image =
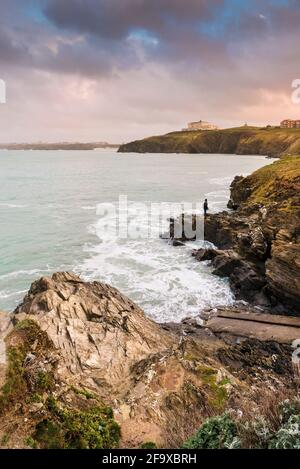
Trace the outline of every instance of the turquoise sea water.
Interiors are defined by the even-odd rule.
[[[0,309],[11,311],[22,298],[33,280],[59,270],[73,270],[86,279],[94,279],[111,283],[133,299],[155,320],[180,320],[184,317],[195,314],[203,307],[232,303],[234,299],[226,281],[212,276],[210,268],[191,259],[190,250],[194,246],[176,249],[159,239],[144,240],[104,239],[99,234],[99,216],[96,212],[96,205],[117,201],[120,194],[125,194],[131,202],[201,202],[207,195],[212,212],[225,209],[229,194],[229,184],[236,174],[246,175],[271,161],[259,156],[201,155],[148,155],[122,154],[100,151],[43,151],[0,151]]]

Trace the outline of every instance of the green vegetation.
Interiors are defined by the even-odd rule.
[[[118,446],[120,435],[120,428],[114,420],[112,411],[110,407],[93,406],[85,410],[76,410],[63,407],[58,403],[54,397],[49,397],[46,404],[47,409],[49,413],[47,418],[38,423],[32,437],[32,441],[40,447],[46,449],[91,449],[114,448]]]
[[[0,446],[6,446],[8,444],[10,437],[11,436],[7,433],[4,433],[1,439],[1,443]]]
[[[141,449],[157,449],[157,447],[155,443],[153,442],[146,442],[142,444],[140,448]]]
[[[23,366],[26,353],[23,347],[18,348],[14,347],[10,347],[7,352],[7,356],[8,364],[6,375],[6,380],[4,385],[2,388],[2,392],[0,398],[0,413],[4,411],[7,407],[18,399],[22,399],[26,393],[27,389],[27,385],[24,376],[24,366]]]
[[[270,441],[268,448],[271,449],[300,449],[300,415],[293,415],[283,425],[274,436]]]
[[[7,357],[8,363],[5,382],[0,398],[0,413],[5,411],[17,402],[22,402],[24,406],[43,403],[43,419],[36,423],[34,431],[25,441],[26,446],[33,448],[71,448],[89,449],[104,448],[113,448],[118,446],[120,435],[120,428],[114,419],[112,409],[103,405],[94,394],[84,389],[73,388],[69,389],[82,399],[76,398],[76,407],[68,407],[57,401],[53,394],[56,388],[55,383],[54,368],[47,369],[45,364],[48,359],[49,352],[53,348],[53,344],[35,322],[30,320],[26,320],[18,323],[7,339]],[[5,433],[0,444],[5,445],[10,435]],[[87,402],[94,399],[95,403]]]
[[[201,426],[197,433],[186,442],[183,447],[189,449],[235,449],[239,448],[272,449],[300,449],[300,400],[296,399],[293,401],[286,401],[279,406],[277,420],[274,421],[274,412],[269,416],[259,416],[250,421],[240,420],[236,420],[227,413],[220,416],[210,418]]]
[[[201,427],[197,433],[185,443],[183,447],[187,449],[232,449],[240,447],[240,442],[237,436],[237,427],[235,423],[226,412],[224,415],[208,419]]]
[[[298,399],[292,402],[287,400],[282,403],[280,410],[280,415],[282,423],[281,427],[270,440],[269,444],[269,448],[274,449],[300,449],[300,400]]]
[[[8,363],[5,383],[1,389],[0,402],[0,413],[4,411],[10,405],[17,401],[23,401],[28,393],[28,382],[30,377],[31,387],[34,386],[34,390],[30,390],[36,400],[40,392],[53,389],[54,384],[54,379],[52,373],[39,370],[36,376],[29,376],[24,365],[25,359],[27,354],[35,343],[35,352],[37,357],[41,350],[46,351],[53,346],[46,333],[42,331],[34,321],[26,320],[18,323],[8,339],[7,359]],[[11,336],[18,345],[9,345]]]
[[[31,437],[29,437],[25,439],[24,442],[25,445],[33,449],[36,449],[37,448],[37,444],[35,440]]]
[[[240,127],[228,129],[212,131],[175,132],[160,136],[156,136],[122,145],[118,151],[123,152],[154,153],[194,153],[247,154],[256,154],[276,156],[287,154],[291,155],[300,153],[300,129],[283,129],[275,127],[267,127],[263,128],[253,127]]]
[[[95,399],[98,397],[93,393],[84,389],[80,389],[73,386],[72,385],[71,389],[75,394],[83,396],[87,399]]]
[[[241,182],[239,189],[247,188],[247,187],[251,188],[251,193],[247,200],[247,204],[262,203],[267,205],[273,202],[280,202],[281,206],[279,210],[291,211],[299,207],[300,179],[300,156],[294,156],[292,157],[285,157],[271,165],[266,166],[253,173]]]
[[[200,375],[201,379],[208,389],[209,393],[208,403],[213,410],[218,411],[222,411],[225,407],[228,400],[228,394],[225,386],[231,382],[226,378],[218,383],[217,382],[217,371],[211,368],[203,366],[199,366],[197,369],[197,373]]]

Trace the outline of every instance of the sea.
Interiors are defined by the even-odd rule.
[[[199,263],[192,256],[192,250],[203,245],[201,240],[176,248],[158,236],[147,236],[144,229],[140,236],[120,236],[102,228],[120,214],[117,209],[115,214],[106,207],[118,207],[120,196],[127,201],[129,209],[129,223],[141,226],[150,224],[149,213],[137,208],[159,204],[201,204],[206,197],[212,214],[226,209],[231,181],[237,175],[247,175],[273,161],[262,156],[198,154],[125,154],[100,149],[92,151],[0,151],[0,309],[11,313],[22,300],[32,282],[43,276],[48,276],[57,271],[73,271],[88,281],[98,281],[111,284],[138,304],[151,319],[160,322],[178,322],[187,317],[197,316],[203,309],[234,304],[235,300],[227,279],[215,277],[208,263]]]

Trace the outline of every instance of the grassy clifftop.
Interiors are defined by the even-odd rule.
[[[212,131],[175,132],[160,136],[155,136],[125,144],[119,148],[119,152],[154,153],[198,153],[243,154],[258,154],[270,156],[281,156],[284,154],[300,154],[300,129],[291,129],[247,127],[236,128]]]
[[[231,188],[231,195],[234,204],[239,205],[244,202],[248,207],[254,204],[262,204],[267,207],[274,204],[278,212],[282,211],[290,213],[294,213],[300,209],[300,156],[298,156],[285,157],[271,165],[268,165],[258,170],[246,178],[240,180],[237,178],[234,182]]]

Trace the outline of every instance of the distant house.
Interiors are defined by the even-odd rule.
[[[286,119],[287,120],[283,120],[280,125],[281,128],[287,128],[285,129],[291,128],[296,129],[300,129],[300,120],[296,120]]]
[[[187,128],[182,130],[186,131],[190,131],[209,130],[218,130],[218,126],[215,125],[211,123],[200,120],[201,121],[195,122],[193,122],[189,123]]]

